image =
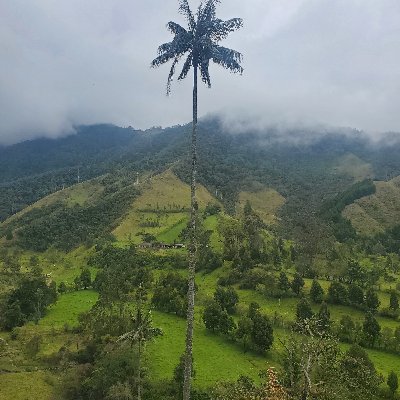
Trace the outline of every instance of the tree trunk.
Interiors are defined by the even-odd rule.
[[[186,344],[186,349],[183,393],[183,400],[190,400],[192,369],[192,355],[193,339],[194,317],[195,285],[196,255],[197,242],[196,235],[196,217],[197,213],[196,186],[197,160],[196,148],[197,114],[197,77],[198,69],[197,65],[194,65],[193,103],[193,113],[192,136],[191,152],[192,158],[191,185],[191,207],[190,230],[189,261],[188,272],[189,272],[188,281],[188,291],[187,296],[188,300],[187,321]]]
[[[137,399],[140,400],[141,400],[141,337],[139,337],[138,348],[138,373],[137,377],[138,381],[138,386]]]

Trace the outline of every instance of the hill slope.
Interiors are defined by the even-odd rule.
[[[138,243],[142,241],[140,236],[146,233],[156,236],[161,241],[173,242],[178,239],[178,235],[186,225],[189,219],[190,195],[190,186],[178,179],[170,169],[163,173],[147,179],[139,186],[141,193],[133,202],[127,214],[113,232],[117,239],[121,241],[131,241],[134,243]],[[204,210],[205,206],[210,202],[217,202],[202,185],[198,185],[197,196],[200,209]]]
[[[349,219],[358,233],[365,235],[371,235],[382,232],[399,224],[400,218],[400,176],[387,182],[381,181],[375,182],[376,189],[376,193],[357,200],[352,204],[347,206],[343,212],[343,216]]]

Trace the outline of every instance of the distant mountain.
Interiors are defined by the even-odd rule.
[[[199,128],[199,181],[221,200],[228,212],[233,213],[241,192],[256,192],[264,188],[274,189],[285,200],[278,216],[282,227],[292,232],[312,215],[317,214],[322,205],[364,178],[384,181],[400,175],[400,142],[393,135],[385,142],[374,143],[358,131],[328,130],[321,132],[315,131],[293,130],[284,132],[272,129],[242,133],[231,132],[215,118],[201,121]],[[155,128],[145,131],[106,125],[82,126],[77,128],[77,134],[59,139],[38,139],[7,147],[0,148],[0,220],[53,192],[77,183],[79,170],[79,180],[86,180],[110,173],[121,176],[139,172],[156,173],[171,168],[180,179],[188,183],[190,167],[189,150],[190,124],[165,129]]]

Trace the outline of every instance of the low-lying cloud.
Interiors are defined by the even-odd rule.
[[[73,125],[106,122],[143,128],[155,125],[167,126],[189,121],[191,117],[191,80],[174,83],[172,97],[164,96],[168,66],[152,71],[148,65],[156,55],[156,46],[172,38],[164,26],[169,19],[185,24],[183,19],[177,12],[177,0],[118,0],[109,2],[70,0],[15,0],[8,2],[0,0],[0,53],[1,61],[0,88],[0,143],[12,143],[39,136],[55,137],[73,132]],[[260,124],[324,124],[358,128],[369,132],[400,131],[400,115],[397,110],[400,99],[400,28],[400,3],[396,0],[245,0],[224,0],[219,7],[219,16],[224,19],[236,16],[244,17],[245,27],[231,36],[224,44],[245,54],[243,76],[233,76],[217,67],[211,68],[213,89],[201,88],[199,96],[200,115],[220,112],[234,120],[246,120],[249,116]]]

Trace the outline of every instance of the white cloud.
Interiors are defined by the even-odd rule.
[[[191,120],[191,80],[174,84],[172,97],[164,96],[168,65],[154,71],[149,68],[150,60],[155,57],[157,46],[171,38],[164,26],[168,20],[185,21],[177,13],[177,0],[116,0],[108,3],[95,0],[0,0],[0,57],[2,61],[0,79],[0,142],[7,143],[41,135],[56,136],[70,131],[73,124],[107,122],[144,128],[153,125],[170,125]],[[348,126],[373,131],[400,131],[400,117],[397,110],[400,99],[400,31],[397,24],[400,19],[400,3],[396,0],[224,0],[218,10],[221,18],[244,17],[245,27],[231,36],[224,44],[244,52],[244,76],[233,76],[217,67],[212,68],[213,89],[201,87],[199,100],[200,114],[222,111],[227,114],[245,116],[254,115],[267,122],[288,121]]]

